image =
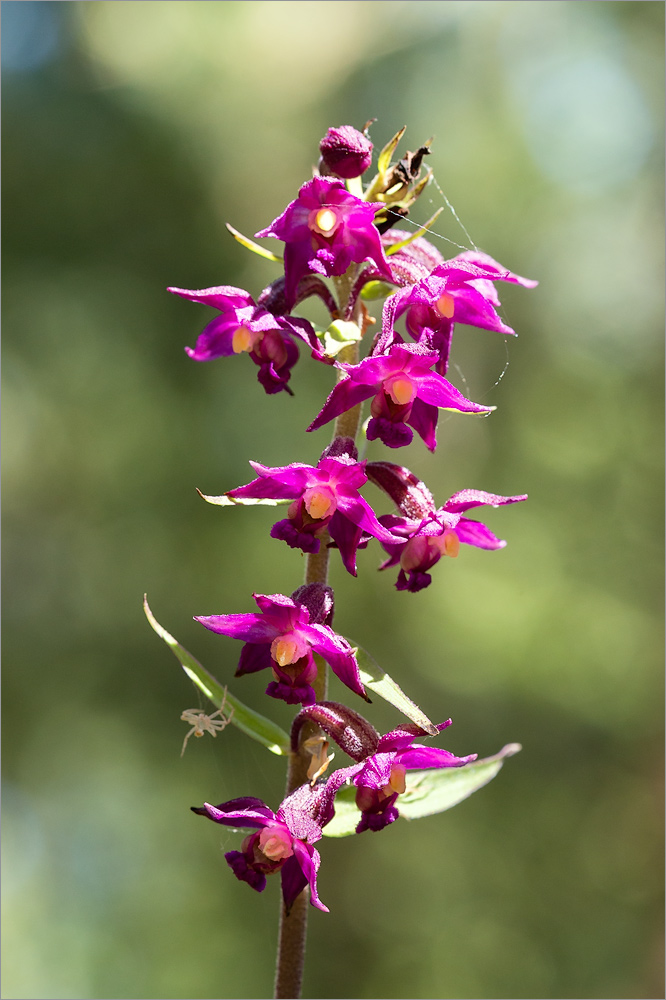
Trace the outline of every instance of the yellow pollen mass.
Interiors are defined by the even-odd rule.
[[[437,312],[444,318],[450,319],[453,318],[455,309],[455,302],[454,297],[445,292],[438,298],[436,305]]]
[[[314,519],[320,519],[327,516],[333,502],[331,497],[325,493],[313,492],[305,501],[305,505],[309,515]]]
[[[452,531],[447,531],[443,537],[443,554],[452,557],[457,557],[459,553],[460,543],[457,534]]]
[[[388,388],[388,393],[396,404],[403,405],[411,402],[414,396],[414,388],[412,382],[407,378],[398,378],[393,379]]]
[[[323,208],[318,211],[315,218],[316,224],[320,231],[325,235],[332,232],[336,228],[337,222],[337,216],[331,209]]]
[[[279,637],[273,641],[271,648],[271,654],[273,659],[282,667],[289,665],[295,662],[299,659],[298,650],[298,645],[294,639],[283,637]]]
[[[400,794],[404,793],[406,789],[405,770],[401,767],[393,767],[390,774],[389,785],[392,791]]]
[[[246,328],[241,325],[234,333],[232,339],[232,347],[233,353],[238,354],[244,352],[250,352],[253,347],[253,334]]]

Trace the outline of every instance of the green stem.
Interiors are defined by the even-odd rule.
[[[299,1000],[301,993],[305,956],[310,891],[308,886],[297,897],[288,914],[283,901],[281,906],[274,996],[276,1000]],[[307,772],[312,757],[302,748],[305,741],[320,732],[317,726],[308,723],[303,726],[300,736],[299,752],[290,755],[287,775],[286,796],[309,780]],[[321,539],[320,552],[307,555],[305,582],[327,584],[328,576],[329,550],[327,546],[329,538],[327,532]],[[356,438],[360,424],[361,404],[342,414],[336,420],[333,436]],[[341,307],[348,301],[357,271],[355,266],[348,273],[334,280]],[[327,695],[327,666],[320,656],[315,656],[318,669],[317,677],[313,683],[317,702],[325,700]],[[339,360],[345,363],[357,364],[359,360],[359,343],[352,343],[340,352]],[[361,304],[359,299],[352,319],[360,324]]]

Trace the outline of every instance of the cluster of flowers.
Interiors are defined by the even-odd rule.
[[[462,766],[476,759],[476,754],[458,758],[448,751],[413,742],[424,731],[414,724],[406,724],[380,737],[368,721],[349,708],[333,702],[320,702],[299,712],[292,725],[292,749],[297,753],[299,736],[304,722],[314,722],[357,763],[337,770],[328,779],[316,778],[298,788],[283,801],[276,814],[259,799],[251,797],[238,798],[216,806],[207,803],[192,810],[221,824],[254,830],[244,840],[239,851],[226,852],[225,857],[236,877],[258,891],[265,889],[267,875],[281,871],[283,897],[288,911],[301,891],[309,884],[312,905],[327,912],[327,908],[319,899],[316,882],[321,857],[314,845],[322,836],[322,829],[333,819],[335,794],[348,782],[356,787],[356,803],[362,814],[356,833],[366,830],[380,831],[400,816],[394,802],[406,789],[405,776],[408,770]],[[312,767],[325,767],[327,745],[324,741],[320,757],[314,756]],[[436,727],[441,730],[451,725],[451,719]],[[308,585],[316,592],[320,585]]]
[[[427,145],[392,165],[390,161],[402,131],[380,153],[376,177],[363,189],[360,178],[372,162],[372,145],[366,133],[346,126],[330,130],[321,143],[319,168],[281,215],[255,236],[276,238],[284,243],[284,275],[263,290],[256,301],[243,289],[224,285],[200,290],[169,288],[173,293],[218,310],[187,354],[200,362],[247,352],[259,369],[258,378],[266,393],[286,392],[303,344],[314,360],[337,368],[338,382],[307,430],[312,431],[371,399],[366,436],[394,449],[410,444],[415,430],[430,451],[435,451],[438,410],[487,415],[493,408],[468,400],[446,378],[455,323],[463,323],[507,335],[515,332],[501,320],[495,281],[506,281],[532,288],[536,283],[510,272],[481,251],[464,252],[447,261],[427,239],[394,228],[430,180],[419,176]],[[320,857],[313,845],[333,815],[335,794],[345,782],[355,784],[362,817],[356,832],[381,829],[397,817],[396,799],[405,788],[405,771],[416,768],[458,767],[475,760],[413,743],[422,730],[409,724],[380,738],[368,722],[344,706],[317,701],[313,684],[318,670],[313,656],[320,655],[349,689],[367,700],[353,647],[332,629],[333,593],[325,584],[308,584],[290,596],[254,594],[260,613],[215,615],[197,618],[207,629],[244,641],[236,676],[269,668],[272,675],[266,694],[304,707],[294,721],[296,740],[304,719],[314,721],[357,762],[324,778],[327,759],[313,772],[312,781],[289,795],[276,813],[252,797],[194,810],[217,822],[252,829],[240,850],[225,855],[236,876],[261,892],[268,874],[280,870],[287,907],[308,883],[313,904],[324,910],[314,884]],[[312,555],[323,545],[338,549],[347,572],[356,576],[356,550],[375,538],[389,555],[380,568],[399,567],[396,589],[416,592],[431,584],[430,569],[444,556],[457,557],[460,543],[495,550],[506,545],[482,523],[466,516],[471,507],[508,505],[526,499],[526,495],[504,496],[466,488],[437,507],[427,487],[408,469],[393,463],[360,461],[353,438],[336,436],[315,466],[298,463],[279,468],[250,463],[257,478],[225,494],[226,502],[277,501],[288,503],[287,516],[273,525],[271,536]],[[361,297],[383,289],[387,295],[380,329],[366,358],[351,364],[337,360],[324,333],[291,311],[305,299],[318,295],[328,310],[339,341],[354,322],[355,341],[371,323]],[[359,491],[370,479],[396,506],[398,513],[377,516]],[[395,326],[402,319],[408,340]],[[335,295],[324,279],[334,278]]]

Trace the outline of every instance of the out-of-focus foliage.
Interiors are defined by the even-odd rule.
[[[435,135],[429,164],[437,177],[417,206],[416,223],[451,202],[434,227],[445,255],[475,243],[514,271],[541,280],[536,291],[502,286],[503,311],[518,340],[464,328],[455,333],[452,377],[468,397],[499,407],[488,421],[444,417],[434,457],[417,441],[402,460],[427,482],[439,503],[463,487],[531,495],[527,504],[490,512],[488,525],[510,544],[499,553],[466,550],[434,567],[432,587],[417,595],[396,592],[375,547],[362,554],[357,581],[333,562],[337,630],[355,637],[435,721],[455,719],[441,744],[456,753],[490,754],[514,739],[525,747],[489,787],[446,814],[323,845],[320,891],[332,914],[312,913],[305,991],[310,997],[655,997],[661,992],[661,605],[663,4],[648,2],[268,2],[3,2],[4,662],[3,996],[18,998],[259,997],[271,992],[279,885],[259,896],[234,879],[221,856],[239,836],[191,816],[188,806],[249,793],[279,803],[285,764],[230,726],[215,739],[192,740],[181,762],[182,712],[199,697],[142,615],[144,590],[156,615],[224,684],[232,679],[240,646],[200,629],[192,615],[250,611],[252,591],[288,593],[302,583],[302,555],[268,538],[271,510],[211,508],[194,491],[217,494],[248,480],[250,458],[273,465],[316,460],[330,432],[303,433],[330,387],[331,371],[304,359],[293,375],[296,398],[264,396],[247,357],[196,365],[184,355],[211,313],[165,293],[166,286],[239,285],[256,295],[279,268],[242,250],[223,226],[226,220],[249,235],[275,218],[308,175],[327,127],[370,119],[376,148],[406,123],[409,149]],[[288,728],[290,710],[263,697],[264,678],[249,676],[229,685],[243,701]],[[375,703],[367,713],[384,730],[399,721],[393,708]],[[367,454],[388,457],[376,442]]]

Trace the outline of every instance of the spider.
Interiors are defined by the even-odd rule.
[[[185,710],[180,717],[182,721],[192,725],[184,740],[181,755],[181,759],[184,754],[189,738],[193,735],[198,738],[202,737],[206,731],[214,737],[227,726],[233,714],[233,707],[226,717],[222,714],[226,704],[226,689],[220,708],[211,715],[201,712],[196,709]],[[222,718],[216,719],[220,714]]]

